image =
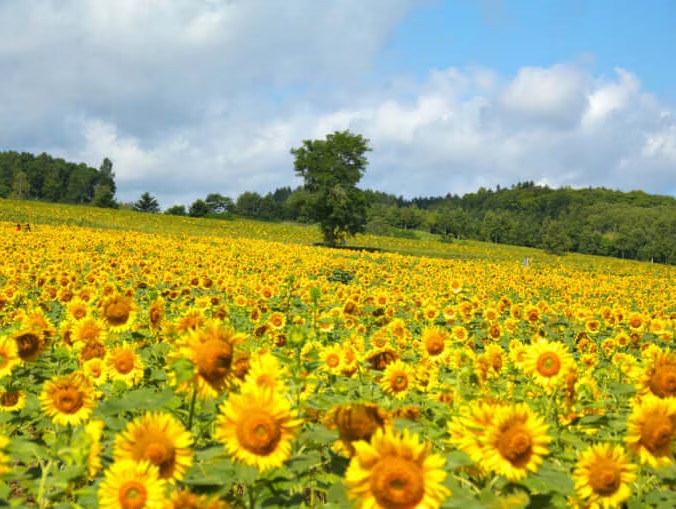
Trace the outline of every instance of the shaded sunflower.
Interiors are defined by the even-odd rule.
[[[18,355],[22,361],[34,361],[38,359],[46,347],[46,343],[45,339],[39,330],[32,328],[23,328],[12,335],[17,347],[17,351]]]
[[[157,467],[146,461],[137,462],[132,460],[123,460],[112,464],[106,471],[105,475],[98,488],[97,495],[99,509],[156,509],[168,507],[165,496],[167,483],[164,479],[159,478]]]
[[[382,371],[391,363],[399,359],[399,354],[392,348],[385,347],[385,348],[378,349],[368,352],[365,359],[373,370]]]
[[[637,385],[640,394],[646,394],[651,393],[661,398],[670,397],[676,397],[676,352],[672,351],[664,351],[657,349],[646,361],[646,365],[640,376]]]
[[[397,360],[387,365],[378,383],[385,393],[398,399],[404,399],[415,383],[415,373],[413,368],[405,362],[401,360]]]
[[[77,425],[87,420],[93,411],[94,403],[93,391],[89,380],[83,373],[74,372],[69,374],[52,378],[44,383],[43,389],[39,397],[43,412],[52,419],[54,423],[62,425]]]
[[[627,433],[625,440],[628,450],[638,455],[641,463],[648,464],[654,468],[668,466],[674,462],[673,442],[676,437],[676,398],[668,398],[662,399],[649,393],[640,403],[635,404],[627,423]]]
[[[580,454],[573,474],[573,478],[576,494],[584,503],[605,509],[617,507],[631,496],[630,484],[636,479],[636,466],[630,463],[623,448],[618,445],[613,446],[609,443],[602,443],[591,446]]]
[[[18,411],[24,408],[26,405],[27,400],[25,392],[22,390],[17,389],[13,390],[0,391],[0,412],[9,412]]]
[[[193,440],[192,434],[186,430],[182,423],[171,415],[159,412],[149,412],[127,424],[126,428],[116,436],[113,451],[113,461],[121,461],[127,459],[138,461],[146,460],[157,467],[159,477],[172,483],[183,478],[193,462],[194,452],[192,448]]]
[[[184,489],[173,491],[170,498],[170,503],[166,509],[228,509],[231,507],[229,503],[218,498],[218,495],[209,496],[204,494],[198,495],[185,488]]]
[[[217,418],[215,437],[224,444],[229,454],[236,460],[256,467],[260,472],[281,466],[291,455],[291,443],[302,423],[302,419],[297,419],[289,401],[268,388],[255,386],[239,394],[232,394],[219,407],[220,412]]]
[[[496,408],[492,416],[491,424],[486,433],[483,466],[513,482],[519,481],[527,476],[529,472],[536,472],[539,466],[543,461],[542,457],[548,453],[547,445],[551,442],[552,438],[547,433],[548,427],[543,417],[537,415],[524,403],[516,405]]]
[[[333,407],[329,412],[327,422],[328,427],[338,429],[341,442],[351,457],[354,453],[353,442],[360,440],[370,441],[371,437],[376,430],[391,425],[391,420],[386,412],[375,404],[371,403],[352,403]]]
[[[195,374],[192,380],[179,384],[177,390],[181,392],[189,392],[196,386],[198,398],[205,399],[218,397],[229,385],[235,381],[235,374],[232,368],[235,346],[241,344],[246,338],[245,334],[236,332],[235,329],[219,320],[209,319],[202,328],[188,331],[180,341],[170,358],[187,358],[192,362],[195,368]]]
[[[2,378],[10,375],[15,367],[20,364],[22,359],[19,356],[19,347],[16,339],[9,337],[2,337],[0,340],[0,378]]]
[[[430,454],[430,445],[420,442],[417,435],[411,436],[406,428],[401,434],[394,432],[391,428],[379,429],[374,432],[370,442],[362,441],[354,441],[355,454],[352,458],[345,473],[344,482],[348,489],[347,495],[359,508],[387,508],[432,509],[437,508],[451,493],[443,484],[447,474],[444,470],[445,460],[440,454]]]
[[[144,376],[144,365],[136,350],[131,346],[125,343],[123,343],[108,350],[103,362],[103,367],[107,378],[113,381],[122,381],[131,386],[138,384]]]
[[[160,295],[152,302],[148,308],[148,325],[151,332],[156,333],[160,332],[165,318],[165,301]]]
[[[102,300],[99,305],[99,309],[101,317],[105,323],[109,331],[114,332],[122,332],[130,330],[136,319],[137,313],[137,308],[132,297],[122,294],[116,293]]]
[[[563,343],[549,341],[542,339],[534,342],[526,348],[525,355],[523,362],[523,369],[526,374],[532,375],[534,382],[547,389],[553,389],[559,386],[563,381],[565,376],[569,369],[575,367],[575,362],[571,354]]]

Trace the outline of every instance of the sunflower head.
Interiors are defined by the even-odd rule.
[[[580,499],[589,504],[606,508],[617,506],[630,497],[631,493],[630,484],[636,479],[635,466],[630,463],[623,448],[618,445],[614,446],[608,443],[601,443],[588,448],[580,454],[573,475],[576,493]]]
[[[639,403],[635,404],[627,424],[627,435],[624,439],[628,449],[639,456],[641,463],[650,464],[654,469],[663,466],[669,466],[674,460],[673,442],[676,437],[676,398],[662,398],[649,394],[643,398]]]
[[[647,361],[648,363],[639,386],[640,391],[644,394],[649,392],[660,398],[672,397],[676,397],[676,352],[670,351],[666,352],[658,351]]]
[[[137,308],[132,297],[122,294],[116,293],[102,300],[99,306],[101,316],[110,331],[117,332],[121,332],[129,330],[134,323],[137,313]]]
[[[348,450],[351,456],[354,453],[353,442],[359,440],[369,441],[374,432],[378,429],[383,428],[391,423],[391,421],[386,412],[373,403],[357,403],[338,406],[333,408],[330,414],[331,425],[336,427],[339,432],[341,440]]]
[[[59,376],[45,382],[42,392],[39,398],[43,410],[56,424],[67,425],[77,425],[87,420],[91,414],[94,406],[94,398],[93,391],[90,381],[84,374],[76,372],[67,375]]]

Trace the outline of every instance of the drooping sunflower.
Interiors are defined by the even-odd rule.
[[[563,343],[542,339],[532,343],[527,347],[523,364],[523,369],[526,374],[532,375],[534,382],[546,389],[554,389],[560,385],[569,369],[575,367],[575,362],[570,352]]]
[[[46,347],[46,342],[44,336],[39,330],[32,328],[23,328],[13,334],[13,338],[16,344],[18,355],[22,361],[34,361],[38,359]]]
[[[415,372],[413,368],[403,360],[397,360],[387,365],[378,383],[386,394],[399,399],[404,399],[415,384]]]
[[[444,470],[445,460],[440,454],[430,454],[430,445],[420,442],[417,435],[411,435],[406,428],[401,435],[389,428],[377,429],[369,441],[354,441],[355,454],[352,458],[345,473],[344,482],[348,489],[348,497],[353,500],[357,507],[370,509],[383,508],[432,509],[437,508],[451,493],[443,484],[447,474]]]
[[[646,394],[651,393],[661,398],[672,397],[676,397],[676,351],[663,351],[658,349],[646,360],[646,364],[636,384],[640,394]]]
[[[160,295],[152,302],[148,308],[148,324],[149,328],[152,333],[157,333],[161,331],[162,327],[165,317],[165,301]]]
[[[149,412],[127,424],[126,428],[116,436],[113,451],[113,460],[118,461],[129,459],[136,461],[146,460],[157,467],[159,477],[172,483],[183,479],[187,471],[193,463],[194,453],[192,448],[193,440],[192,434],[186,430],[182,423],[169,414],[158,412]]]
[[[137,307],[132,297],[120,293],[116,293],[102,300],[99,304],[99,309],[100,315],[106,325],[108,330],[112,332],[122,332],[130,330],[136,319],[137,315]]]
[[[88,378],[80,372],[73,372],[66,375],[56,377],[45,382],[39,398],[43,412],[52,419],[54,423],[61,425],[77,425],[87,420],[92,413],[95,403],[92,386]]]
[[[109,349],[103,361],[104,370],[107,378],[113,381],[121,381],[131,386],[137,385],[143,377],[144,373],[144,364],[137,352],[130,344],[123,343]]]
[[[229,454],[236,460],[256,467],[260,472],[281,466],[291,455],[291,443],[302,423],[302,419],[297,419],[288,399],[267,387],[256,386],[246,390],[239,394],[232,394],[220,405],[215,437],[224,444]]]
[[[537,415],[525,403],[495,408],[491,423],[486,433],[483,466],[513,482],[517,482],[527,476],[529,472],[536,472],[539,466],[543,461],[543,456],[548,453],[548,445],[552,439],[547,433],[548,427],[543,417]]]
[[[630,485],[636,478],[635,465],[631,464],[624,450],[621,446],[608,443],[599,443],[585,450],[579,455],[573,474],[573,478],[576,494],[584,503],[594,507],[606,509],[617,507],[631,496],[631,489]]]
[[[16,340],[10,337],[2,337],[0,340],[0,378],[2,378],[10,375],[15,367],[21,363],[21,359],[19,356],[19,348]]]
[[[352,403],[334,407],[329,411],[327,426],[331,428],[336,427],[339,433],[340,439],[349,456],[353,455],[355,451],[352,443],[359,440],[370,441],[371,437],[376,430],[391,425],[391,420],[386,412],[373,403]]]
[[[190,392],[194,386],[197,390],[197,396],[202,399],[217,398],[235,379],[235,373],[231,368],[236,346],[242,343],[246,338],[245,334],[236,332],[234,328],[218,320],[209,319],[201,328],[188,331],[181,340],[175,351],[170,357],[175,358],[180,357],[189,359],[195,367],[195,374],[192,380],[179,384],[177,388],[177,392]]]
[[[92,419],[84,426],[84,431],[87,438],[89,448],[88,453],[88,473],[90,478],[95,477],[102,467],[101,456],[103,449],[101,443],[104,427],[103,421],[99,419]]]
[[[146,460],[138,462],[131,460],[123,460],[112,464],[105,472],[105,476],[98,489],[97,496],[100,509],[163,509],[167,507],[165,495],[167,482],[159,477],[157,467]]]
[[[641,463],[648,464],[654,468],[668,466],[674,462],[674,451],[673,444],[676,437],[676,398],[662,398],[649,394],[643,398],[640,402],[635,404],[627,423],[627,434],[625,438],[625,442],[628,450],[638,455]]]

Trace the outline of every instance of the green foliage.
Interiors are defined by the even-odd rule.
[[[148,192],[144,192],[141,196],[139,200],[134,204],[134,210],[140,212],[153,213],[157,213],[161,210],[158,202],[156,198]]]
[[[94,196],[92,201],[92,205],[97,207],[106,208],[118,208],[118,205],[114,198],[114,192],[108,184],[101,184],[96,187],[94,192]]]
[[[335,245],[346,236],[364,232],[367,219],[367,207],[365,193],[356,187],[364,173],[368,162],[364,154],[372,149],[368,145],[369,140],[348,131],[342,131],[327,135],[325,140],[304,140],[302,146],[291,150],[291,154],[295,157],[294,166],[296,175],[304,178],[304,192],[303,199],[297,201],[297,206],[313,221],[318,222],[326,245]]]
[[[188,212],[189,216],[194,217],[205,217],[210,211],[209,205],[203,200],[197,199],[190,207]]]
[[[164,213],[168,215],[182,216],[186,216],[187,214],[186,208],[185,205],[174,205],[166,209]]]

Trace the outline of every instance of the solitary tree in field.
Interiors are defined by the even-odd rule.
[[[368,146],[369,140],[358,134],[354,134],[346,130],[327,135],[325,140],[304,140],[302,146],[291,150],[291,154],[295,157],[294,167],[296,175],[304,178],[304,188],[303,199],[296,204],[303,209],[311,220],[318,222],[326,245],[334,246],[348,235],[352,236],[364,232],[367,219],[367,207],[364,192],[356,186],[364,174],[368,162],[364,154],[372,149]]]
[[[145,212],[156,213],[160,211],[160,207],[158,202],[156,198],[148,192],[144,192],[141,196],[139,200],[134,204],[134,210],[141,212]]]

